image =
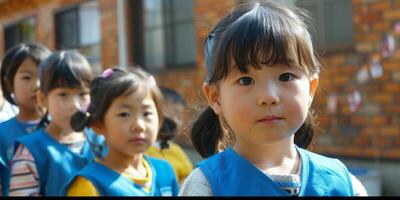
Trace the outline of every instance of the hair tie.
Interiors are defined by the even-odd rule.
[[[105,78],[109,77],[113,72],[114,71],[110,68],[106,69],[102,74],[102,77]]]

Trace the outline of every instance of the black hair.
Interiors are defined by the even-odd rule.
[[[4,96],[6,100],[12,104],[16,105],[15,101],[11,95],[13,92],[14,84],[14,80],[16,73],[21,65],[26,59],[30,58],[37,66],[48,57],[51,53],[49,49],[44,46],[39,44],[29,43],[22,43],[17,45],[16,45],[11,48],[6,52],[1,65],[1,70],[0,74],[1,78],[1,87]]]
[[[185,101],[184,97],[175,90],[173,89],[160,86],[160,90],[165,100],[173,103],[178,103],[184,106],[185,107],[187,106],[186,99]]]
[[[158,139],[160,142],[160,147],[161,150],[169,148],[169,144],[168,141],[173,139],[175,136],[176,131],[177,127],[176,123],[171,119],[167,117],[164,116],[164,120],[162,125],[159,131],[158,135]]]
[[[163,122],[162,110],[163,104],[163,98],[161,93],[150,74],[146,72],[141,68],[137,66],[138,67],[131,67],[129,71],[121,68],[108,68],[103,74],[96,77],[92,82],[90,86],[90,95],[91,101],[87,110],[76,112],[72,117],[70,122],[73,130],[80,131],[86,127],[90,127],[92,123],[97,121],[103,123],[105,114],[111,105],[113,100],[118,97],[127,94],[134,93],[143,97],[149,92],[150,92],[156,106],[160,124],[164,123]]]
[[[172,119],[168,117],[164,116],[164,121],[157,138],[160,142],[161,150],[165,149],[170,147],[169,146],[168,141],[173,139],[176,135],[177,131],[177,126],[176,122]],[[176,103],[182,105],[182,106],[187,107],[187,105],[186,101],[183,96],[173,89],[160,86],[160,90],[166,103],[166,106],[168,106],[168,103]]]
[[[271,1],[264,1],[260,2],[251,2],[239,6],[223,18],[214,28],[207,37],[205,41],[205,55],[207,75],[205,81],[208,85],[217,85],[222,80],[228,76],[232,68],[237,68],[240,72],[245,73],[252,67],[259,70],[263,65],[272,66],[276,64],[284,64],[290,66],[294,64],[304,69],[310,77],[318,75],[320,66],[317,56],[315,55],[311,41],[311,37],[304,21],[306,14],[300,10],[292,9]],[[216,113],[208,106],[199,116],[193,124],[191,131],[191,138],[194,146],[201,156],[208,157],[214,154],[228,146],[233,142],[229,127],[225,128],[224,124]],[[314,134],[314,124],[312,116],[309,112],[305,122],[295,134],[295,144],[303,148],[307,148],[311,142]]]
[[[74,88],[81,87],[85,87],[89,88],[91,80],[93,79],[93,72],[91,67],[89,63],[84,56],[83,56],[78,52],[74,50],[63,51],[55,52],[40,64],[39,69],[40,86],[40,90],[44,95],[48,95],[51,90],[61,87]],[[38,128],[45,127],[49,122],[48,111],[38,124]]]

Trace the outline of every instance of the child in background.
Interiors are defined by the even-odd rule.
[[[309,111],[318,83],[320,65],[315,56],[309,33],[299,11],[297,14],[288,8],[275,2],[265,1],[261,2],[251,2],[238,7],[221,20],[207,38],[206,43],[207,78],[203,86],[203,91],[207,99],[209,106],[194,123],[192,129],[192,141],[198,152],[205,158],[186,180],[179,195],[218,196],[347,196],[355,195],[357,190],[352,177],[343,163],[338,160],[313,153],[306,150],[312,140],[314,132],[312,117]]]
[[[4,98],[2,90],[0,90],[0,123],[1,123],[10,119],[11,118],[15,117],[18,113],[19,111],[18,107],[12,104],[11,104]]]
[[[83,133],[72,131],[69,121],[72,115],[78,110],[80,110],[88,105],[90,101],[89,90],[89,86],[93,76],[91,67],[85,58],[75,51],[60,51],[53,54],[40,64],[39,70],[40,84],[40,90],[38,93],[38,99],[40,104],[47,109],[50,121],[45,129],[41,129],[30,135],[17,139],[16,145],[19,145],[12,162],[11,170],[10,191],[10,196],[55,196],[60,195],[61,188],[72,175],[88,163],[94,157]],[[42,119],[48,119],[47,115]]]
[[[37,125],[44,113],[37,103],[36,94],[39,86],[38,69],[39,64],[45,59],[46,59],[51,52],[45,47],[38,44],[27,44],[23,43],[13,47],[7,51],[2,61],[0,74],[2,91],[5,99],[10,103],[19,107],[19,113],[14,117],[0,124],[0,156],[3,159],[5,166],[0,168],[1,179],[1,183],[3,191],[3,195],[7,196],[8,192],[9,178],[10,174],[9,167],[10,161],[14,153],[14,146],[15,139],[28,134],[35,130]]]
[[[162,120],[162,96],[157,86],[154,78],[140,68],[136,67],[129,72],[119,68],[108,69],[91,83],[91,102],[87,110],[81,111],[75,114],[71,121],[71,125],[77,131],[89,126],[95,132],[104,136],[108,151],[107,155],[103,158],[96,158],[96,162],[90,163],[75,176],[65,187],[65,193],[69,196],[164,196],[177,195],[178,189],[177,181],[172,168],[168,162],[145,156],[144,152],[155,142]]]
[[[165,106],[163,110],[164,116],[164,122],[162,127],[159,132],[157,141],[144,153],[149,156],[162,159],[169,161],[172,166],[180,184],[183,183],[184,179],[188,176],[193,169],[192,163],[183,150],[180,146],[175,143],[171,141],[175,136],[183,127],[183,113],[186,106],[186,102],[182,96],[174,90],[167,88],[160,87],[160,89],[163,96],[165,100]]]

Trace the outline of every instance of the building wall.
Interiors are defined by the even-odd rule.
[[[323,56],[325,67],[321,74],[321,86],[314,102],[319,114],[320,127],[326,132],[319,134],[314,150],[324,153],[354,157],[386,159],[400,159],[400,108],[397,103],[400,99],[400,52],[397,46],[394,55],[386,58],[382,56],[382,41],[385,35],[392,35],[399,47],[400,35],[394,31],[395,22],[400,22],[400,1],[382,0],[353,0],[354,10],[353,20],[355,31],[355,48],[352,50],[334,53]],[[357,74],[363,66],[370,67],[374,59],[378,60],[383,69],[383,75],[375,79],[370,79],[361,84],[357,79]],[[347,99],[347,95],[357,89],[361,94],[362,100],[360,110],[351,113]],[[327,95],[335,92],[339,97],[337,113],[329,113],[327,109]]]
[[[0,56],[4,55],[4,27],[8,25],[32,16],[36,16],[36,41],[46,46],[52,50],[55,50],[56,46],[55,41],[55,18],[54,16],[56,12],[69,6],[88,1],[86,0],[13,0],[9,0],[0,4]],[[99,4],[101,15],[100,24],[101,22],[101,32],[102,38],[101,42],[102,46],[101,51],[101,62],[103,66],[112,66],[118,64],[118,34],[116,6],[117,1],[103,0],[99,0]]]

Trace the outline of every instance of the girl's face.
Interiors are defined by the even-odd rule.
[[[114,99],[106,112],[102,123],[97,123],[97,126],[93,127],[95,131],[104,135],[106,139],[106,142],[110,153],[115,152],[130,157],[139,154],[144,153],[156,140],[159,128],[159,117],[155,103],[149,93],[143,98],[139,98],[137,94],[133,93],[120,96]]]
[[[207,96],[212,103],[211,105],[215,112],[224,118],[234,133],[236,138],[235,147],[250,147],[274,144],[292,139],[294,134],[301,126],[305,120],[314,92],[311,86],[317,84],[317,79],[311,80],[303,70],[297,67],[289,67],[285,65],[277,65],[272,67],[264,66],[259,70],[249,67],[248,73],[244,74],[237,70],[232,71],[227,78],[221,81],[217,90],[213,86]]]
[[[51,117],[51,123],[49,124],[49,128],[55,128],[60,131],[72,132],[70,124],[70,120],[73,114],[79,110],[81,110],[89,104],[90,100],[89,89],[85,87],[70,88],[66,87],[60,87],[53,89],[49,92],[47,96],[43,96],[44,100],[45,107],[47,108],[49,113]]]
[[[22,110],[27,109],[32,110],[37,108],[38,106],[36,95],[36,92],[39,87],[38,67],[36,63],[31,59],[27,58],[20,66],[17,71],[14,78],[13,85],[13,92],[15,96],[17,104]]]

